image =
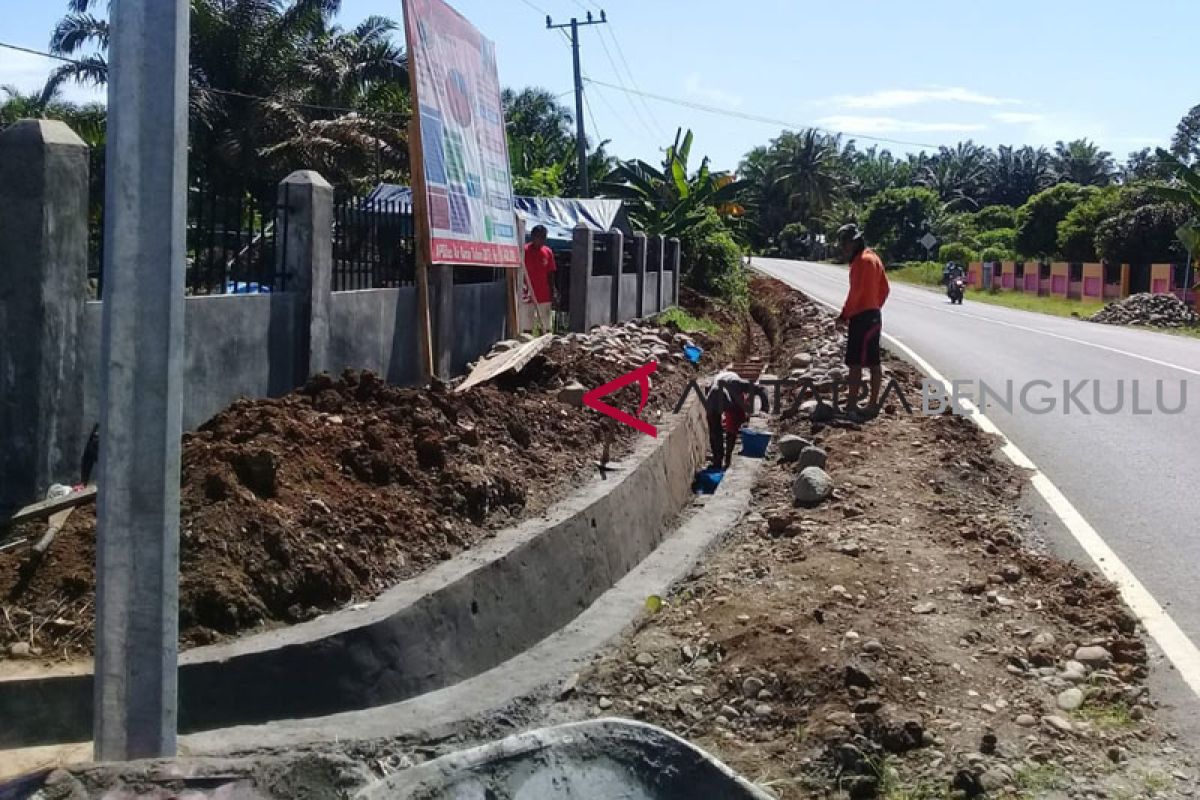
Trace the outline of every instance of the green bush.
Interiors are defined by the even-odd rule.
[[[1002,205],[991,205],[983,208],[971,215],[972,221],[976,231],[985,232],[1003,229],[1016,229],[1016,209],[1010,206]]]
[[[1017,251],[1026,256],[1049,257],[1057,255],[1058,234],[1057,227],[1066,217],[1070,211],[1094,195],[1098,190],[1093,187],[1086,187],[1071,183],[1062,183],[1035,195],[1017,210]]]
[[[982,249],[994,247],[1012,252],[1016,252],[1016,230],[1012,228],[1002,228],[983,232],[978,235],[978,240]]]
[[[940,246],[938,253],[938,257],[941,262],[953,262],[965,267],[969,263],[978,260],[977,254],[964,244],[956,243],[951,243]]]
[[[992,247],[984,248],[980,255],[980,260],[984,262],[1015,261],[1016,257],[1014,253],[999,247]]]
[[[1167,203],[1159,203],[1121,212],[1100,223],[1095,236],[1095,246],[1101,256],[1110,263],[1163,263],[1186,257],[1174,232],[1191,217],[1189,211],[1183,206]]]
[[[714,209],[707,209],[705,213],[680,236],[685,280],[688,286],[703,293],[720,293],[732,300],[742,293],[747,280],[742,265],[742,251]]]
[[[1108,187],[1098,191],[1086,200],[1070,210],[1064,219],[1057,225],[1057,250],[1066,261],[1073,262],[1095,262],[1098,258],[1095,244],[1097,232],[1102,222],[1118,214],[1121,194],[1116,187]]]
[[[787,225],[782,229],[778,237],[778,249],[781,257],[792,259],[802,259],[810,257],[809,238],[809,230],[803,223],[795,222]]]
[[[915,260],[925,256],[926,251],[919,241],[932,227],[932,222],[940,211],[941,203],[939,196],[931,190],[923,187],[890,188],[875,196],[867,206],[863,216],[863,228],[868,244],[882,252],[885,262]]]

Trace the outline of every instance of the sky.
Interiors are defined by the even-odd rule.
[[[545,30],[546,12],[558,23],[604,7],[610,24],[580,29],[589,136],[610,140],[610,152],[657,162],[679,126],[695,131],[694,156],[709,155],[716,169],[735,169],[743,154],[786,129],[815,125],[856,137],[864,147],[876,142],[867,136],[891,140],[877,143],[899,154],[970,139],[982,144],[1053,145],[1055,141],[1088,137],[1123,160],[1131,150],[1166,144],[1183,114],[1200,100],[1194,31],[1200,28],[1200,3],[1192,0],[1006,0],[863,0],[852,4],[803,0],[449,0],[497,46],[501,82],[508,87],[547,87],[573,108],[570,48],[563,34]],[[66,0],[3,0],[8,12],[0,29],[0,41],[44,50],[53,25],[65,10]],[[0,50],[0,83],[31,90],[40,86],[51,65],[41,58]],[[344,0],[342,18],[347,26],[375,13],[400,19],[400,0]],[[67,98],[84,101],[102,96],[85,89],[71,88]],[[624,91],[632,89],[659,97],[638,97]]]

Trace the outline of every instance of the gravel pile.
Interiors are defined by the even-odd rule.
[[[1200,317],[1189,307],[1173,295],[1141,293],[1130,296],[1122,301],[1110,303],[1101,310],[1090,317],[1090,321],[1118,325],[1137,325],[1170,328],[1193,326],[1200,323]]]
[[[581,348],[594,356],[597,361],[628,367],[641,366],[652,360],[662,363],[685,362],[684,347],[697,344],[706,351],[708,342],[696,342],[693,337],[644,320],[632,320],[621,324],[600,326],[587,333],[569,333],[555,337],[551,345],[568,345]],[[513,349],[532,338],[529,334],[524,334],[520,340],[503,340],[494,346],[488,357]]]

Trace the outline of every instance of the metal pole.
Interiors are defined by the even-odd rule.
[[[577,133],[577,150],[579,174],[580,178],[579,184],[582,197],[586,198],[590,197],[589,177],[587,167],[587,143],[585,129],[583,99],[583,87],[581,71],[578,26],[577,19],[571,18],[571,29],[574,75]]]
[[[113,0],[108,93],[107,171],[101,356],[100,453],[98,478],[94,717],[95,758],[102,761],[174,756],[176,749],[177,693],[179,480],[182,404],[186,209],[189,0]]]

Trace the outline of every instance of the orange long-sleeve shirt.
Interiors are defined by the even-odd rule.
[[[840,319],[847,320],[864,311],[881,310],[888,296],[890,289],[883,262],[873,250],[866,248],[861,251],[850,264],[849,278],[850,284],[849,293],[840,315]]]

